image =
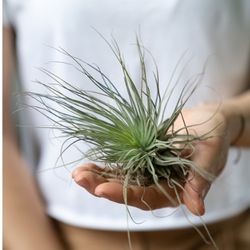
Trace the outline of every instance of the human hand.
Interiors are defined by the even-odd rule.
[[[226,118],[223,112],[212,106],[200,106],[196,108],[183,110],[182,115],[188,128],[188,133],[200,136],[209,133],[209,139],[197,141],[193,144],[195,151],[190,155],[190,159],[198,166],[214,176],[218,176],[223,169],[226,161],[230,144],[232,140]],[[123,184],[118,180],[106,178],[103,174],[105,170],[98,167],[94,164],[87,164],[76,169],[72,175],[75,181],[93,195],[105,198],[118,203],[125,203],[123,192]],[[182,203],[195,215],[203,215],[205,212],[204,203],[204,199],[210,187],[211,182],[197,173],[190,172],[185,183],[182,188],[178,190],[179,196]],[[147,187],[141,187],[134,185],[129,185],[127,189],[127,199],[126,203],[144,210],[155,209],[173,206],[172,202],[166,198],[166,196],[155,184]],[[176,199],[176,195],[173,189],[169,188],[167,182],[161,181],[160,184],[173,199]],[[174,129],[177,130],[183,126],[183,120],[180,115],[175,122]],[[177,207],[178,202],[174,203]],[[185,129],[181,132],[187,132]]]

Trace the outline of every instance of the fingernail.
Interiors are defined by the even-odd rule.
[[[82,177],[80,176],[75,175],[73,178],[76,183],[77,181],[77,183],[81,181],[82,179]]]
[[[78,171],[76,168],[71,174],[72,178],[75,179],[77,177]]]
[[[90,188],[89,187],[89,183],[87,179],[81,176],[75,176],[74,181],[79,185],[85,188],[86,189]]]
[[[97,187],[96,188],[94,194],[99,197],[106,198],[107,198],[105,194],[101,188]]]
[[[205,212],[205,206],[204,201],[201,197],[200,199],[199,203],[200,201],[200,206],[201,210],[200,211],[200,215],[203,215]]]

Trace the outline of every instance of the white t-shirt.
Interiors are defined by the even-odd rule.
[[[177,62],[182,57],[174,82],[181,73],[180,81],[169,106],[169,113],[175,103],[179,93],[187,80],[193,75],[200,73],[208,58],[208,66],[201,86],[192,97],[190,105],[195,105],[207,101],[219,101],[241,93],[250,86],[247,82],[250,58],[250,1],[216,0],[165,1],[161,0],[108,0],[104,1],[92,0],[25,0],[6,0],[5,5],[5,23],[13,26],[16,30],[18,62],[21,81],[25,90],[42,92],[32,80],[50,81],[36,67],[45,67],[69,82],[85,89],[92,89],[92,85],[78,72],[68,65],[57,63],[47,63],[51,61],[69,61],[69,59],[48,46],[61,47],[76,56],[88,62],[97,64],[115,82],[122,94],[124,90],[121,72],[110,50],[94,29],[98,31],[109,40],[114,36],[125,56],[126,62],[134,78],[139,80],[139,64],[135,52],[135,34],[139,34],[144,45],[154,56],[159,69],[162,89],[168,82]],[[60,155],[62,141],[54,136],[54,132],[46,129],[36,129],[36,137],[40,146],[40,156],[36,176],[47,205],[48,214],[53,217],[66,223],[83,227],[112,230],[127,230],[127,213],[124,205],[114,203],[104,199],[94,197],[73,182],[69,173],[76,165],[55,168],[49,171],[43,170],[64,164],[61,159],[57,160]],[[250,204],[250,163],[250,150],[242,150],[239,161],[235,163],[237,153],[233,148],[230,152],[225,170],[214,183],[206,199],[206,215],[202,217],[207,223],[232,216],[246,209]],[[161,209],[154,212],[147,212],[134,208],[130,208],[132,218],[139,223],[129,222],[130,230],[153,230],[191,226],[181,209]],[[65,162],[73,161],[81,157],[81,153],[74,146],[62,154]],[[48,125],[49,121],[38,113],[30,111],[32,126]],[[201,223],[201,218],[188,214],[189,219],[196,224]],[[81,143],[81,151],[87,150],[87,146]],[[152,66],[149,58],[147,64]],[[180,70],[186,65],[185,71]],[[87,158],[81,162],[88,162]],[[166,216],[174,211],[171,216]]]

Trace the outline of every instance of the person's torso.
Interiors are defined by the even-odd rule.
[[[77,0],[71,1],[63,0],[45,1],[33,0],[7,0],[10,19],[16,30],[17,38],[18,59],[21,78],[25,90],[38,92],[39,88],[32,80],[50,81],[35,67],[45,67],[69,82],[84,89],[94,88],[77,70],[65,63],[53,63],[51,61],[70,62],[69,58],[58,52],[56,48],[62,48],[82,60],[98,65],[111,80],[116,83],[121,92],[125,91],[121,71],[108,45],[101,36],[105,37],[109,42],[113,38],[117,41],[132,75],[136,81],[140,82],[140,66],[135,44],[137,35],[150,53],[147,54],[148,71],[153,80],[152,72],[153,66],[151,52],[159,68],[161,89],[166,87],[177,64],[177,70],[171,84],[179,82],[169,106],[169,113],[175,104],[179,93],[187,81],[195,74],[199,74],[207,63],[205,74],[201,85],[191,98],[190,105],[195,105],[207,101],[219,101],[241,93],[249,87],[246,81],[249,69],[250,41],[250,4],[246,1],[168,1],[158,0],[154,1],[136,0],[119,1],[111,0],[102,1],[94,0]],[[41,188],[48,205],[48,211],[53,216],[71,224],[96,228],[127,230],[126,210],[125,206],[91,196],[85,191],[71,181],[70,172],[76,165],[63,166],[63,162],[74,161],[82,156],[78,148],[72,147],[64,153],[60,159],[62,140],[54,138],[54,133],[45,129],[37,129],[38,139],[41,146],[41,157],[37,176]],[[204,218],[210,221],[230,215],[244,208],[250,201],[244,197],[249,190],[249,151],[244,151],[238,163],[234,165],[235,152],[230,153],[227,169],[216,182],[207,198],[207,214]],[[153,213],[131,208],[131,214],[135,221],[144,223],[140,224],[130,223],[130,229],[142,230],[166,228],[172,228],[190,225],[180,209],[170,216],[164,217],[173,209],[161,209],[155,213],[165,218],[159,218]],[[33,126],[47,125],[49,121],[38,113],[32,112]],[[201,223],[200,219],[190,216],[195,223]],[[87,150],[87,145],[81,145],[81,151]],[[52,171],[42,171],[51,167]]]

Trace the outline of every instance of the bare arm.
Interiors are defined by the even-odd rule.
[[[223,104],[221,109],[225,116],[227,120],[228,126],[228,132],[231,142],[235,142],[235,146],[246,147],[250,147],[250,90],[243,94],[227,101]]]
[[[5,28],[3,33],[4,37],[3,45],[4,61],[4,66],[3,70],[4,75],[3,82],[4,86],[3,93],[4,98],[3,103],[4,118],[3,131],[3,148],[4,168],[3,172],[4,176],[4,201],[4,221],[3,225],[4,229],[4,246],[10,250],[45,250],[60,250],[64,249],[57,236],[46,214],[44,205],[33,178],[28,171],[27,167],[18,150],[14,132],[10,116],[10,82],[11,68],[13,64],[12,31],[10,28]]]

